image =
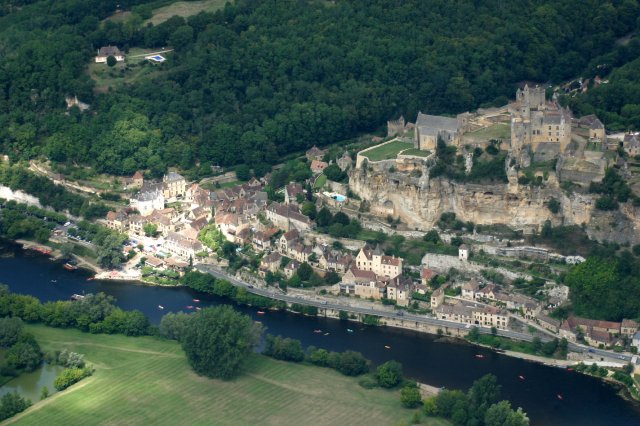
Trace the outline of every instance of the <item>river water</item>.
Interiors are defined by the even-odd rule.
[[[336,351],[357,350],[377,364],[394,359],[402,363],[406,375],[425,383],[440,387],[466,389],[478,378],[487,373],[495,374],[503,389],[502,396],[510,400],[514,407],[523,407],[535,425],[640,425],[640,405],[623,400],[613,387],[595,378],[506,356],[464,344],[441,342],[437,337],[411,331],[384,327],[367,327],[362,324],[331,319],[306,317],[284,312],[268,312],[261,316],[254,308],[236,306],[237,309],[263,323],[269,333],[301,340],[304,346],[312,345]],[[64,270],[61,265],[35,253],[21,251],[15,246],[5,246],[0,255],[0,282],[8,285],[13,292],[33,295],[43,301],[67,299],[73,294],[104,292],[115,297],[119,306],[124,309],[139,309],[157,324],[165,313],[178,310],[188,311],[187,306],[211,306],[230,302],[184,288],[153,287],[134,283],[87,281],[88,275],[80,270],[72,272]]]

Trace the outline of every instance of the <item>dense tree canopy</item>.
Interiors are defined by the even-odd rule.
[[[257,344],[261,333],[261,327],[252,321],[250,317],[239,313],[229,306],[220,306],[204,309],[194,314],[183,332],[181,342],[190,364],[197,373],[208,377],[226,379],[231,378],[237,374],[243,362]]]
[[[229,165],[245,163],[259,174],[288,153],[343,139],[380,127],[387,119],[402,114],[412,119],[419,110],[431,113],[456,113],[483,105],[504,103],[520,81],[559,81],[593,68],[613,51],[616,57],[606,63],[618,66],[637,58],[637,43],[614,49],[616,39],[636,30],[638,1],[571,0],[452,2],[445,0],[390,2],[383,0],[360,0],[333,2],[267,1],[238,0],[215,13],[202,13],[187,18],[173,17],[158,25],[142,25],[151,10],[146,1],[39,0],[0,2],[0,151],[20,159],[44,154],[59,162],[90,164],[100,171],[130,175],[138,168],[148,168],[154,173],[171,164],[190,170],[196,163]],[[153,72],[127,85],[125,90],[98,89],[85,70],[97,48],[107,45],[156,48],[171,45],[175,50]],[[635,117],[634,101],[627,106],[617,105],[616,89],[607,90],[606,100],[595,104],[619,109],[621,116]],[[74,107],[65,115],[65,97],[71,94],[90,104],[95,114],[82,113]],[[117,6],[134,11],[126,20],[104,20]],[[619,72],[618,81],[637,80],[630,68]]]

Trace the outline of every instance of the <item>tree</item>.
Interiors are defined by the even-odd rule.
[[[471,341],[477,341],[480,335],[478,327],[473,326],[469,331],[469,332],[467,335],[467,339]]]
[[[375,376],[379,386],[385,388],[392,388],[400,384],[403,378],[402,373],[402,366],[399,362],[395,361],[388,361],[378,367],[376,371]]]
[[[213,378],[229,379],[236,375],[245,359],[250,355],[253,349],[258,343],[262,330],[260,325],[253,322],[250,317],[239,313],[229,306],[219,306],[211,308],[206,308],[196,313],[186,328],[181,342],[189,363],[198,374]]]
[[[529,420],[524,412],[523,414],[521,407],[516,411],[513,410],[509,401],[501,401],[492,405],[488,408],[484,417],[484,422],[485,426],[529,426]]]
[[[437,416],[438,414],[438,410],[436,398],[437,397],[433,396],[424,400],[423,405],[423,411],[426,416],[431,416],[429,417]]]
[[[181,312],[176,313],[167,313],[162,317],[159,328],[160,335],[169,339],[180,340],[184,333],[185,329],[189,326],[189,321],[193,318],[191,315]]]
[[[105,268],[112,268],[121,264],[124,260],[124,256],[122,253],[122,245],[124,241],[125,237],[115,234],[110,234],[98,245],[97,258],[99,265]]]
[[[147,237],[155,237],[156,233],[157,233],[158,227],[156,224],[149,222],[143,226],[143,230],[144,232]]]
[[[310,278],[313,273],[313,269],[307,262],[303,262],[300,266],[296,272],[298,276],[302,281],[306,281]]]
[[[348,376],[357,376],[369,372],[369,362],[361,353],[349,350],[334,356],[332,360],[330,358],[331,367]]]
[[[561,206],[559,202],[559,201],[554,198],[551,198],[547,204],[547,206],[550,211],[555,214],[559,212]]]
[[[490,374],[487,374],[474,382],[468,393],[469,407],[469,415],[478,419],[483,419],[486,412],[490,405],[491,405],[498,401],[501,390],[501,386],[497,382],[496,377]]]
[[[266,345],[263,353],[268,356],[281,360],[297,362],[300,362],[304,360],[304,353],[301,342],[299,340],[287,338],[283,338],[280,336],[274,336],[268,333],[266,340]]]
[[[27,371],[33,371],[42,363],[42,354],[39,346],[32,336],[28,338],[24,338],[20,341],[12,346],[5,354],[5,358],[8,366],[18,369],[23,369]]]
[[[23,323],[21,319],[16,317],[7,317],[5,318],[0,318],[0,347],[6,348],[10,347],[16,343],[22,335],[24,327]]]
[[[112,68],[113,67],[117,64],[117,60],[113,55],[109,55],[107,58],[106,62],[108,66]]]
[[[423,238],[424,242],[429,242],[434,244],[438,244],[442,241],[441,240],[438,233],[436,229],[432,229],[426,233]]]
[[[236,167],[236,175],[238,179],[243,181],[247,181],[252,178],[251,177],[251,170],[249,166],[244,164],[243,164]]]
[[[48,387],[44,386],[41,390],[40,399],[42,400],[46,399],[49,395],[50,394],[49,391]]]
[[[0,421],[7,419],[18,413],[23,411],[31,405],[31,401],[22,397],[16,392],[11,392],[4,395],[0,398]]]
[[[419,390],[416,386],[406,386],[402,388],[400,395],[400,400],[403,407],[411,409],[418,407],[421,403],[421,396]]]
[[[324,207],[318,211],[316,218],[316,222],[319,227],[324,227],[330,225],[332,221],[333,217],[333,216],[327,207]]]

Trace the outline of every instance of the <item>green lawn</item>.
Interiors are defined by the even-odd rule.
[[[398,153],[405,150],[413,148],[413,144],[411,143],[395,141],[374,148],[361,154],[365,156],[371,161],[379,161],[389,159],[393,159],[397,157]]]
[[[277,361],[258,355],[252,356],[240,378],[226,382],[202,378],[192,372],[179,345],[175,342],[148,337],[134,338],[119,336],[86,334],[76,331],[29,325],[28,330],[33,333],[45,351],[60,350],[64,348],[84,354],[87,360],[96,367],[95,375],[37,404],[13,419],[16,423],[30,425],[115,424],[119,425],[178,424],[256,425],[331,424],[391,425],[400,422],[407,424],[414,411],[400,408],[399,391],[367,390],[359,386],[356,379],[348,378],[328,369]],[[447,425],[445,421],[428,419],[428,426]]]
[[[314,189],[318,189],[322,188],[325,184],[327,180],[327,176],[323,174],[322,174],[315,180],[314,185]]]
[[[201,12],[213,12],[224,7],[225,3],[229,0],[202,0],[198,1],[179,1],[163,7],[154,10],[152,18],[147,21],[157,25],[167,20],[175,15],[180,16],[185,18],[189,16],[195,15]]]
[[[431,153],[430,151],[426,150],[422,150],[415,148],[411,148],[401,152],[402,155],[410,155],[422,157],[428,157]]]
[[[510,125],[506,123],[496,123],[488,127],[472,132],[464,134],[463,138],[463,142],[484,142],[489,141],[493,139],[505,140],[509,140],[511,136],[510,129]]]

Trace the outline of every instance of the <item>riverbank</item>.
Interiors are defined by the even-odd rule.
[[[416,323],[407,316],[376,317],[380,319],[377,325],[384,325],[392,328],[416,331],[422,334],[433,335],[449,339],[457,344],[471,344],[464,339],[469,329],[456,327],[458,323],[442,326]],[[488,346],[482,346],[487,349],[511,357],[543,365],[564,366],[574,365],[575,361],[556,360],[514,351],[502,352]],[[338,309],[328,309],[317,300],[308,300],[300,298],[295,300],[295,304],[306,305],[310,307],[317,307],[319,317],[338,319],[346,319],[341,316],[340,311],[351,312],[351,306],[342,306]],[[179,285],[164,285],[152,282],[145,282],[138,278],[108,271],[103,271],[101,275],[97,275],[96,279],[120,282],[124,284],[135,283],[140,283],[150,287],[183,287]],[[304,313],[294,309],[292,305],[283,303],[281,309],[297,314]],[[345,318],[352,322],[370,324],[364,321],[366,315],[359,315],[355,318]],[[238,303],[259,308],[261,307],[250,301],[233,300]],[[244,288],[250,292],[258,291],[257,289],[235,284],[239,288]],[[183,310],[188,310],[188,306],[183,306]],[[163,307],[167,305],[166,301],[162,303]],[[278,300],[273,297],[269,300]],[[228,282],[238,281],[234,279]]]
[[[402,409],[398,390],[363,389],[355,379],[346,377],[332,370],[308,365],[277,361],[261,355],[252,355],[238,378],[228,381],[213,380],[197,376],[190,368],[178,342],[150,337],[131,337],[83,333],[77,330],[28,325],[28,329],[41,344],[44,350],[58,349],[63,341],[68,350],[85,354],[85,359],[96,367],[95,375],[51,398],[38,403],[8,422],[30,425],[51,424],[164,424],[169,419],[175,419],[175,423],[204,424],[211,422],[212,413],[227,424],[352,424],[385,425],[408,421],[416,410]],[[428,420],[428,426],[445,426],[451,423],[438,419]]]
[[[20,245],[23,250],[31,250],[49,256],[52,261],[58,261],[62,259],[62,254],[58,247],[58,244],[51,241],[46,242],[48,243],[37,243],[33,241],[22,239],[8,241],[11,243],[16,243]],[[73,253],[71,255],[76,262],[78,267],[89,271],[96,274],[102,274],[109,271],[106,271],[87,258]]]

